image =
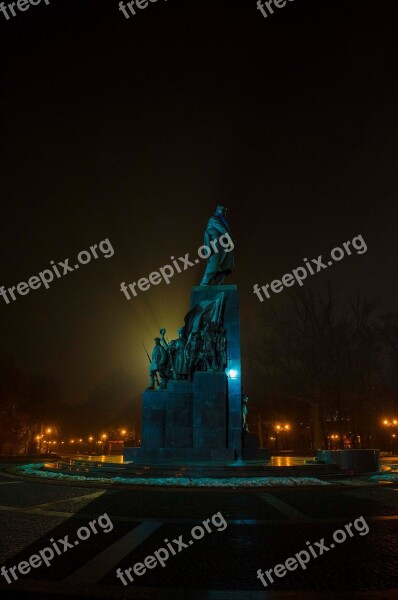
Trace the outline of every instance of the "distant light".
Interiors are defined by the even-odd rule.
[[[235,369],[230,369],[227,373],[227,374],[230,379],[234,379],[238,378],[238,371]]]

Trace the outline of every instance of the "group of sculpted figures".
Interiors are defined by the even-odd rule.
[[[187,340],[184,336],[184,327],[178,330],[179,337],[169,342],[165,339],[166,329],[160,329],[160,337],[154,338],[155,344],[150,361],[150,384],[148,389],[154,389],[157,382],[160,389],[166,389],[168,380],[185,380],[192,381],[194,371],[224,371],[227,365],[227,345],[224,327],[216,324],[207,322],[201,330],[191,332]]]

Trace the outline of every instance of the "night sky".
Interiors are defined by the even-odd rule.
[[[198,265],[128,302],[120,290],[120,282],[134,282],[169,262],[171,256],[196,255],[208,219],[218,202],[229,206],[229,220],[236,242],[236,270],[225,282],[238,284],[241,296],[242,334],[246,347],[253,341],[257,318],[265,309],[253,293],[253,285],[269,283],[302,264],[303,257],[315,258],[361,233],[369,251],[351,256],[304,282],[314,290],[330,282],[348,296],[360,291],[377,298],[383,313],[398,311],[397,261],[398,104],[396,0],[294,0],[265,19],[256,8],[256,0],[158,0],[127,21],[118,9],[118,0],[51,0],[50,5],[38,5],[8,21],[0,14],[1,84],[1,236],[1,284],[8,288],[69,257],[73,266],[79,252],[108,238],[115,252],[111,258],[102,257],[57,280],[8,304],[0,297],[1,353],[11,357],[22,370],[55,378],[67,402],[80,403],[105,376],[119,369],[133,376],[132,398],[138,398],[147,381],[147,362],[140,339],[152,350],[152,340],[163,325],[172,339],[188,310],[191,286],[199,284],[204,265]],[[277,307],[283,300],[283,293],[267,301]]]

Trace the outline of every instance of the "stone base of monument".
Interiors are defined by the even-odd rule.
[[[116,484],[124,484],[126,479],[157,479],[159,483],[163,480],[163,485],[173,485],[168,478],[175,479],[234,479],[270,478],[275,479],[310,477],[324,480],[350,476],[343,469],[331,464],[312,464],[305,463],[288,466],[273,465],[268,461],[237,460],[229,463],[224,461],[176,461],[156,464],[152,462],[147,463],[106,461],[102,460],[98,461],[93,457],[88,458],[70,458],[46,463],[40,470],[63,475],[115,480]]]
[[[348,472],[353,474],[378,472],[380,469],[380,450],[374,449],[346,449],[342,450],[318,450],[316,460],[318,464],[322,464],[335,465]]]
[[[270,460],[271,456],[270,450],[265,448],[259,448],[259,441],[258,436],[252,433],[248,432],[243,432],[243,443],[242,456],[243,460]]]
[[[212,461],[230,463],[238,459],[237,449],[232,447],[228,438],[229,424],[227,375],[223,372],[195,372],[193,382],[183,381],[169,381],[166,390],[146,390],[143,395],[142,436],[142,448],[126,448],[123,453],[124,461],[130,461],[136,464],[164,465],[168,463],[187,463]],[[270,460],[270,450],[259,448],[257,436],[244,433],[243,460]]]

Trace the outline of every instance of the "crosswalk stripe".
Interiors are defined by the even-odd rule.
[[[73,502],[78,502],[82,500],[87,500],[91,501],[98,498],[109,491],[105,489],[91,493],[90,493],[76,497],[66,498],[45,503],[37,505],[33,505],[27,508],[34,509],[41,509],[41,508],[45,509],[53,505],[68,502],[66,503]]]
[[[0,485],[7,485],[18,484],[25,483],[21,481],[12,481],[10,482],[0,482]]]
[[[296,509],[285,502],[279,499],[275,496],[269,493],[262,493],[257,495],[266,502],[290,519],[298,521],[311,521],[311,519]]]
[[[163,522],[145,522],[136,527],[85,564],[80,568],[65,579],[65,583],[96,583],[124,558],[141,544],[161,526]]]

